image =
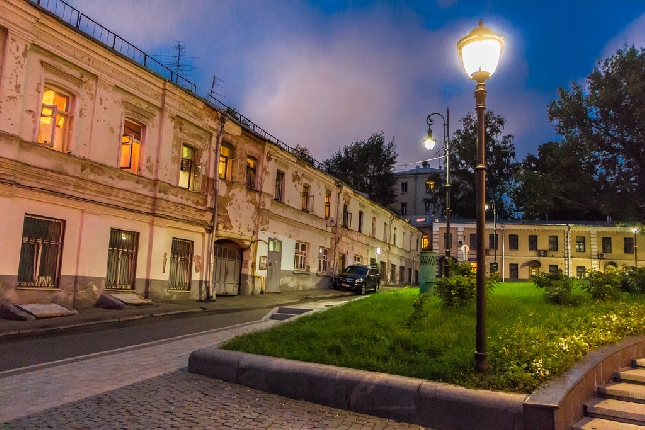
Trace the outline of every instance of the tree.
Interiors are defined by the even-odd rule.
[[[513,177],[516,169],[514,139],[512,135],[503,135],[503,128],[507,120],[489,110],[485,115],[485,152],[487,169],[486,178],[486,201],[496,203],[497,217],[502,218],[509,218],[515,212],[509,197],[513,186]],[[477,118],[474,113],[470,112],[461,120],[462,128],[454,132],[450,142],[451,207],[453,216],[468,218],[476,218],[475,168],[477,161]],[[441,187],[439,197],[445,206],[445,188]]]
[[[290,149],[290,152],[298,158],[309,164],[313,166],[315,165],[315,160],[311,154],[310,150],[306,147],[300,145],[297,143],[295,147]]]
[[[382,132],[372,134],[367,140],[356,141],[340,149],[323,163],[327,172],[343,181],[356,190],[367,194],[372,201],[386,207],[396,201],[396,194],[394,188],[396,181],[394,170],[397,156],[396,147],[393,141],[386,143]]]
[[[645,220],[645,50],[632,47],[617,51],[615,55],[600,61],[586,80],[587,90],[574,82],[569,90],[559,88],[559,99],[551,103],[548,109],[549,120],[555,122],[556,132],[569,142],[574,142],[585,147],[591,161],[596,167],[596,175],[601,186],[596,191],[603,204],[602,211],[622,221]]]
[[[538,155],[528,154],[521,163],[515,177],[517,186],[512,192],[511,196],[518,210],[524,219],[579,220],[603,220],[605,215],[602,211],[602,205],[598,197],[601,182],[592,159],[583,146],[570,142],[547,142],[538,148]]]

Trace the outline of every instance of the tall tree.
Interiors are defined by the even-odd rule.
[[[569,90],[559,89],[559,99],[551,103],[548,109],[549,119],[555,122],[555,130],[569,142],[577,142],[585,146],[597,168],[597,176],[601,186],[597,191],[602,200],[603,211],[617,219],[625,221],[637,220],[645,222],[645,50],[632,47],[617,51],[615,55],[600,61],[586,80],[586,90],[575,82]]]
[[[498,218],[510,218],[514,212],[513,204],[510,200],[510,195],[513,185],[513,176],[516,169],[514,138],[511,134],[503,135],[503,131],[506,120],[489,110],[485,115],[485,152],[487,169],[486,178],[486,201],[495,202]],[[474,113],[470,112],[461,120],[462,128],[455,131],[450,143],[451,207],[453,216],[465,218],[476,218],[475,168],[477,161],[477,118]],[[441,191],[439,195],[445,205],[443,197]]]
[[[373,134],[366,140],[357,141],[340,149],[328,159],[323,162],[327,172],[339,178],[356,190],[367,194],[370,199],[379,204],[386,207],[396,201],[394,168],[397,158],[396,147],[393,140],[386,143],[383,132]]]
[[[520,165],[515,177],[517,184],[511,195],[518,211],[524,219],[577,220],[603,220],[605,215],[598,194],[603,181],[597,174],[597,169],[593,159],[584,146],[573,142],[549,142],[539,146],[537,156],[529,153]]]

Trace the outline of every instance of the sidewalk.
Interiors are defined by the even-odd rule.
[[[56,330],[73,329],[89,325],[108,323],[114,323],[148,317],[155,317],[179,314],[204,312],[213,313],[236,310],[272,308],[285,305],[350,296],[354,293],[329,289],[315,289],[302,291],[293,291],[244,296],[218,296],[215,301],[202,302],[194,300],[190,300],[166,302],[155,302],[150,305],[135,306],[129,305],[124,309],[120,310],[94,307],[78,309],[78,314],[64,317],[42,318],[30,321],[18,321],[6,319],[0,319],[0,340],[4,337],[19,337],[45,333]]]

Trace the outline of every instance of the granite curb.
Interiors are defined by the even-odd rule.
[[[188,371],[294,399],[308,401],[324,405],[439,429],[524,429],[523,407],[526,395],[468,389],[447,384],[406,377],[297,361],[225,350],[214,347],[195,350],[189,357]]]

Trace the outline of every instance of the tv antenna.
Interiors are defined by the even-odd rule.
[[[216,75],[213,75],[212,83],[210,93],[211,96],[215,97],[215,95],[220,96],[218,97],[226,98],[227,97],[215,91],[215,87],[223,88],[223,86],[219,85],[218,81],[224,83],[225,83],[222,79],[218,79]]]
[[[171,48],[175,50],[175,55],[159,55],[155,56],[165,59],[165,61],[161,60],[160,62],[178,75],[185,77],[191,76],[191,74],[197,67],[193,64],[193,60],[198,59],[200,57],[187,56],[185,52],[186,46],[179,41],[175,41],[175,45]]]

